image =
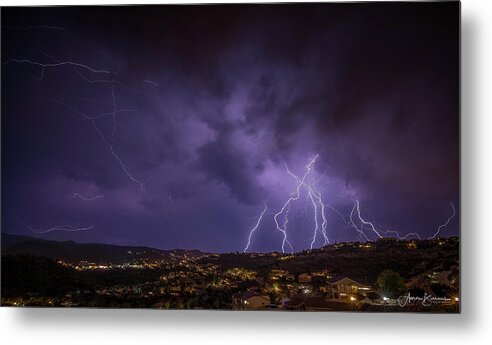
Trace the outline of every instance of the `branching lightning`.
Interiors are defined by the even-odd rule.
[[[278,217],[290,209],[291,202],[298,200],[300,196],[300,190],[303,185],[306,178],[311,171],[319,155],[316,155],[308,164],[306,167],[306,170],[301,180],[295,175],[291,173],[285,164],[286,169],[291,175],[295,177],[297,181],[297,185],[294,193],[289,197],[280,210],[280,211],[275,214],[274,219],[276,225],[276,229],[283,235],[282,244],[282,252],[286,253],[285,252],[285,246],[287,242],[291,248],[293,253],[292,246],[288,240],[287,231],[286,232],[288,220],[287,215],[284,216],[285,220],[283,226],[278,223]]]
[[[84,64],[73,61],[65,61],[50,63],[43,63],[27,59],[9,59],[4,62],[4,66],[10,63],[19,63],[30,64],[36,66],[41,67],[43,72],[46,68],[50,68],[66,66],[72,66],[82,68],[94,73],[98,73],[111,74],[112,72],[107,70],[101,69],[96,69]]]
[[[351,222],[357,231],[367,240],[369,240],[367,236],[363,231],[364,227],[365,226],[369,227],[372,232],[375,233],[378,238],[383,238],[383,237],[380,233],[375,227],[373,223],[365,220],[362,217],[360,211],[360,204],[358,200],[356,200],[354,206],[354,207],[351,212],[350,217]],[[356,210],[357,216],[361,224],[359,229],[354,223],[353,218],[354,210]]]
[[[342,213],[333,207],[323,202],[321,191],[316,190],[312,183],[308,182],[308,178],[319,155],[316,156],[310,160],[302,177],[300,177],[292,172],[284,162],[286,172],[296,180],[296,186],[294,191],[284,203],[278,212],[275,213],[273,217],[277,231],[281,233],[282,237],[282,252],[286,253],[286,246],[290,247],[291,253],[295,252],[287,234],[287,226],[289,222],[289,214],[292,204],[300,198],[301,192],[301,188],[305,188],[307,195],[307,199],[312,204],[314,212],[313,217],[314,227],[313,234],[310,240],[310,250],[314,248],[319,233],[323,234],[324,245],[330,244],[327,234],[327,219],[325,211],[325,207],[329,208],[339,215],[346,225],[356,230],[357,234],[356,241],[372,242],[372,238],[381,239],[387,236],[393,236],[399,240],[407,240],[412,237],[422,240],[421,236],[415,232],[409,233],[403,236],[397,231],[391,230],[385,230],[378,228],[377,223],[364,219],[361,213],[361,206],[359,200],[356,200],[347,220]],[[244,250],[245,253],[250,247],[252,235],[258,228],[264,216],[267,209],[266,205],[258,218],[254,226],[250,231],[247,244]],[[453,203],[450,203],[452,208],[452,215],[448,217],[446,221],[438,227],[434,235],[427,239],[433,239],[439,234],[442,228],[446,227],[455,216],[456,211]]]
[[[47,63],[27,58],[12,58],[3,52],[7,59],[3,62],[4,67],[11,64],[30,65],[40,68],[40,77],[36,79],[41,83],[45,77],[45,72],[49,69],[64,69],[71,68],[85,82],[91,84],[107,84],[111,89],[111,95],[112,107],[111,111],[94,115],[89,115],[62,101],[50,99],[53,102],[65,107],[76,114],[76,119],[89,121],[91,125],[108,148],[111,154],[128,178],[139,186],[140,190],[145,191],[144,184],[131,173],[126,164],[117,152],[115,146],[115,138],[118,125],[123,130],[122,124],[118,122],[117,115],[123,112],[130,112],[136,110],[124,108],[118,108],[115,91],[115,87],[120,87],[126,91],[131,92],[126,85],[115,79],[113,72],[106,69],[93,67],[78,61],[73,61],[69,60],[63,61],[39,49],[39,53],[51,61]],[[19,223],[34,233],[39,234],[44,234],[56,231],[72,232],[87,231],[93,229],[95,225],[91,225],[79,227],[71,225],[59,225],[49,228],[44,228],[24,222],[15,215]],[[53,30],[70,32],[62,27],[46,25],[35,25],[37,26],[19,27],[10,27],[10,29],[26,31],[35,30]],[[96,121],[103,118],[110,118],[112,122],[112,130],[109,139],[103,134]],[[92,201],[103,198],[105,195],[95,195],[90,198],[79,193],[74,193],[73,197],[78,198],[84,201]],[[150,81],[146,81],[157,87],[157,83]]]
[[[421,238],[419,234],[414,232],[406,234],[405,236],[401,236],[398,231],[388,231],[377,229],[373,222],[368,221],[362,218],[360,207],[360,201],[356,200],[352,209],[349,219],[352,226],[358,233],[357,240],[367,241],[371,241],[370,239],[364,231],[367,228],[379,238],[379,239],[389,235],[394,235],[397,239],[402,240],[406,240],[412,236],[416,237],[420,240]],[[358,226],[354,220],[354,213],[356,213],[357,218]]]
[[[358,236],[356,239],[362,239],[366,241],[370,241],[370,240],[364,232],[362,228],[362,226],[359,228],[354,221],[353,218],[355,210],[357,209],[358,213],[359,219],[361,219],[360,213],[360,209],[356,206],[358,206],[358,201],[356,201],[356,203],[351,211],[349,218],[352,225],[354,229],[358,232]]]
[[[325,205],[322,199],[322,195],[320,191],[316,190],[312,183],[308,183],[307,179],[310,174],[319,156],[317,153],[309,162],[306,167],[304,174],[300,177],[293,173],[284,162],[284,165],[287,173],[296,180],[296,187],[289,197],[284,203],[278,212],[275,213],[273,217],[277,231],[281,233],[282,237],[282,245],[281,243],[282,252],[285,253],[287,245],[293,254],[294,250],[292,244],[289,240],[287,230],[287,226],[289,222],[289,214],[292,204],[300,198],[302,187],[307,191],[307,199],[312,203],[314,215],[313,213],[314,228],[312,237],[310,239],[310,249],[313,249],[317,239],[318,234],[321,233],[323,237],[325,245],[330,243],[327,233],[327,219],[325,211]],[[258,219],[254,228],[250,230],[248,242],[245,248],[244,253],[250,247],[252,233],[256,231],[266,211],[266,206]]]
[[[114,121],[114,125],[117,124],[115,115],[120,112],[127,111],[131,111],[126,109],[118,110],[114,110],[110,113],[105,113],[94,116],[90,116],[75,108],[65,103],[56,100],[50,99],[53,102],[63,106],[81,116],[81,119],[88,120],[106,145],[114,158],[118,163],[122,169],[129,179],[139,185],[141,191],[145,191],[144,184],[131,173],[124,162],[115,150],[112,141],[108,141],[107,139],[97,125],[95,121],[103,116],[110,115]]]
[[[403,236],[402,237],[398,231],[390,230],[386,230],[377,229],[373,222],[368,221],[361,217],[360,204],[358,200],[356,200],[349,217],[351,225],[358,233],[358,239],[366,241],[370,241],[370,239],[364,231],[366,229],[368,229],[378,237],[376,238],[382,238],[391,235],[395,237],[400,240],[406,240],[413,236],[414,237],[420,240],[422,239],[420,235],[415,232],[409,233]],[[449,216],[444,223],[440,225],[434,235],[427,239],[434,239],[440,232],[442,228],[446,227],[455,216],[456,211],[454,205],[451,201],[450,203],[452,210],[452,215]],[[357,219],[358,220],[354,221],[354,213]]]
[[[83,227],[77,227],[70,225],[60,225],[50,228],[43,229],[38,226],[31,224],[23,222],[20,218],[15,215],[19,223],[36,234],[44,234],[56,231],[73,232],[86,231],[90,230],[94,228],[94,225],[87,226]]]
[[[322,218],[321,230],[324,240],[324,245],[330,243],[326,231],[327,223],[327,219],[325,213],[325,205],[322,200],[321,193],[315,190],[312,184],[308,184],[306,181],[306,175],[301,179],[296,175],[291,172],[285,164],[285,166],[288,174],[295,178],[298,184],[298,187],[305,187],[308,192],[308,197],[312,204],[314,209],[314,219],[315,227],[311,241],[310,246],[312,250],[316,241],[319,230],[318,214],[320,213]],[[317,154],[313,161],[313,165],[318,156]],[[308,167],[309,170],[313,167]],[[321,212],[318,211],[319,208]],[[309,173],[309,171],[306,172]]]
[[[114,143],[117,125],[121,126],[116,117],[117,114],[125,111],[135,111],[128,109],[117,109],[115,90],[115,85],[121,86],[128,90],[126,86],[113,78],[113,74],[110,70],[96,68],[74,61],[61,61],[50,55],[40,50],[40,53],[50,58],[54,62],[50,63],[43,63],[28,59],[20,59],[8,58],[4,63],[4,65],[11,63],[30,64],[41,68],[40,77],[37,81],[42,81],[44,77],[46,68],[54,68],[66,66],[70,66],[74,68],[77,74],[85,81],[89,83],[106,83],[111,85],[111,94],[113,110],[109,113],[104,113],[94,116],[90,116],[61,101],[50,100],[64,106],[82,116],[82,119],[89,120],[92,126],[103,140],[107,146],[111,154],[120,166],[122,170],[128,178],[139,186],[140,190],[145,191],[143,183],[131,173],[126,164],[115,150]],[[113,127],[110,140],[108,141],[94,121],[107,116],[111,116]],[[111,76],[111,79],[90,79],[83,75],[79,69],[82,69],[89,72]]]

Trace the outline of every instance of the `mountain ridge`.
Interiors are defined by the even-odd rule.
[[[2,255],[28,254],[47,257],[52,259],[61,260],[73,263],[82,261],[95,262],[99,263],[104,262],[119,263],[137,260],[154,259],[170,259],[174,257],[189,256],[200,256],[208,254],[196,249],[177,249],[165,250],[144,246],[123,246],[111,244],[95,243],[80,243],[73,241],[59,241],[40,239],[32,237],[19,235],[10,234],[2,232],[1,236],[2,244],[1,242]]]

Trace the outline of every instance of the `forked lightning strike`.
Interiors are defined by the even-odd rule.
[[[293,196],[290,196],[279,211],[274,216],[274,220],[276,224],[276,229],[283,234],[282,245],[282,252],[285,253],[285,245],[288,241],[288,237],[286,229],[287,229],[287,224],[288,220],[286,216],[286,220],[283,227],[279,225],[278,221],[278,217],[285,212],[286,209],[290,207],[291,202],[298,200],[300,196],[300,190],[302,185],[303,185],[306,178],[311,171],[319,155],[316,155],[309,163],[306,167],[306,171],[301,179],[297,181],[297,185]],[[289,243],[291,248],[293,254],[293,249],[291,244]],[[287,171],[289,170],[285,164]]]
[[[369,227],[372,231],[374,233],[375,233],[378,238],[383,238],[383,237],[376,229],[373,223],[365,220],[362,217],[360,211],[360,204],[358,200],[356,200],[350,216],[351,221],[355,228],[358,229],[353,221],[353,217],[354,209],[356,209],[358,218],[361,224],[361,227],[359,233],[363,234],[366,239],[368,240],[368,238],[363,231],[363,229],[364,225]]]
[[[324,240],[324,245],[328,244],[330,243],[326,232],[327,223],[327,219],[325,213],[325,205],[322,200],[321,193],[314,190],[313,186],[306,183],[305,179],[301,180],[298,176],[294,174],[285,165],[288,174],[295,178],[297,182],[300,186],[304,186],[308,192],[308,197],[311,201],[314,211],[314,219],[315,227],[312,239],[311,238],[310,249],[314,249],[313,248],[316,241],[319,230],[318,215],[319,213],[318,208],[322,209],[321,210],[321,215],[322,219],[321,230]]]
[[[353,228],[358,232],[358,236],[361,240],[372,241],[363,230],[369,228],[378,238],[382,238],[385,236],[391,235],[395,236],[398,240],[406,240],[412,236],[420,240],[422,239],[420,235],[415,232],[409,233],[404,236],[401,236],[398,231],[390,230],[378,230],[373,223],[364,219],[361,214],[360,208],[360,204],[358,200],[356,200],[353,208],[350,214],[350,222]],[[452,209],[452,215],[448,217],[444,223],[440,225],[434,235],[427,239],[434,239],[440,232],[442,228],[446,227],[455,216],[455,209],[454,204],[450,202]],[[354,220],[354,212],[358,219],[359,227]]]
[[[26,64],[37,66],[41,68],[41,74],[38,81],[42,81],[45,75],[46,68],[54,68],[66,66],[70,66],[74,68],[78,75],[85,81],[89,83],[107,83],[111,85],[111,90],[112,104],[113,108],[111,112],[99,114],[95,116],[90,116],[61,101],[50,100],[64,106],[82,116],[82,119],[89,120],[98,134],[103,140],[114,158],[120,166],[122,170],[128,178],[139,186],[140,190],[145,191],[144,184],[131,173],[126,164],[115,150],[114,143],[117,125],[121,126],[116,119],[116,115],[121,112],[128,111],[134,111],[129,109],[117,109],[115,91],[114,85],[119,85],[128,90],[126,86],[112,77],[113,73],[109,70],[96,68],[74,61],[61,61],[43,51],[39,51],[44,55],[55,61],[51,63],[43,63],[28,59],[20,59],[8,58],[4,63],[4,65],[13,63]],[[111,139],[108,141],[94,121],[106,116],[111,116],[113,125],[112,128]],[[97,74],[111,75],[111,79],[89,79],[82,74],[78,69],[82,69]]]
[[[294,250],[292,244],[288,238],[287,229],[287,225],[289,221],[289,213],[291,204],[299,199],[301,188],[306,188],[308,195],[308,197],[312,204],[314,209],[314,222],[315,226],[313,236],[310,243],[310,248],[313,249],[319,231],[323,236],[325,245],[329,243],[329,240],[326,231],[327,225],[327,221],[325,213],[325,205],[322,200],[321,192],[315,190],[313,186],[307,183],[306,179],[311,172],[316,161],[319,155],[317,155],[312,159],[311,159],[306,167],[306,170],[301,178],[290,171],[286,164],[284,163],[287,173],[296,179],[296,187],[294,191],[291,195],[285,202],[279,211],[275,213],[273,219],[276,226],[276,230],[282,234],[282,251],[284,254],[288,245],[293,254]],[[266,206],[258,219],[256,224],[250,231],[247,244],[244,250],[245,253],[249,248],[251,244],[251,239],[253,234],[257,229],[266,211]],[[322,219],[321,226],[319,225],[319,218],[320,214]],[[279,220],[282,215],[283,221]]]
[[[368,227],[378,238],[382,238],[388,235],[394,235],[397,239],[402,240],[407,240],[409,237],[414,236],[420,240],[421,238],[419,234],[414,232],[406,234],[405,236],[400,236],[399,232],[391,230],[391,231],[380,230],[376,229],[376,227],[373,223],[362,218],[360,207],[360,203],[357,199],[355,202],[349,218],[352,226],[358,233],[358,239],[366,241],[371,241],[371,240],[364,231],[364,226]],[[354,222],[354,213],[356,213],[360,227]]]

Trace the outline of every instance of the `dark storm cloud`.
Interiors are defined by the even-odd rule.
[[[217,182],[221,182],[228,186],[231,194],[241,202],[250,205],[254,205],[260,203],[264,198],[265,192],[257,185],[255,176],[261,173],[261,166],[255,166],[251,167],[249,162],[245,155],[241,152],[234,152],[227,140],[220,137],[217,141],[207,143],[198,150],[198,154],[200,158],[198,162],[198,168],[205,172],[206,176],[210,179]]]
[[[117,114],[115,136],[111,116],[99,118],[96,123],[105,139],[73,109],[93,116],[113,111],[110,86],[86,81],[101,76],[67,67],[46,70],[42,82],[37,66],[8,64],[3,67],[2,90],[2,122],[3,210],[9,213],[10,207],[33,223],[84,222],[84,217],[100,223],[97,240],[139,243],[170,247],[186,244],[210,250],[229,250],[241,248],[245,230],[244,217],[256,213],[266,201],[275,210],[291,191],[293,180],[285,171],[284,163],[298,174],[314,154],[320,154],[315,170],[329,203],[348,211],[356,198],[376,212],[379,221],[409,233],[417,227],[428,234],[448,211],[449,201],[458,202],[459,155],[458,4],[447,3],[369,4],[359,4],[190,6],[8,9],[1,12],[4,26],[21,27],[47,24],[66,27],[62,32],[3,29],[2,57],[25,58],[42,61],[71,60],[111,70],[112,76],[123,84],[114,86],[116,108],[129,110]],[[76,203],[65,198],[79,191],[106,196],[98,203]],[[125,169],[145,185],[145,192],[125,173]],[[12,225],[13,219],[3,217],[4,224]],[[110,151],[111,146],[122,162],[118,162]],[[413,218],[399,217],[398,213],[413,214]],[[47,199],[51,209],[42,213]]]

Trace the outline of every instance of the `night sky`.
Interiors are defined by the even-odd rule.
[[[348,217],[356,199],[360,201],[362,216],[382,229],[431,236],[452,212],[450,201],[459,209],[459,2],[438,3],[275,5],[2,8],[2,231],[44,238],[169,248],[193,248],[217,252],[243,251],[250,231],[266,203],[268,212],[252,238],[250,251],[280,251],[281,237],[272,218],[296,189],[296,181],[285,169],[302,176],[309,161],[319,154],[309,180],[321,194],[324,202]],[[296,251],[308,248],[314,228],[313,209],[304,190],[289,212],[288,237]],[[346,225],[341,216],[329,208],[327,232],[331,241],[355,240],[357,232]],[[61,225],[78,228],[93,227],[81,232],[62,231],[34,234],[33,229],[44,231]],[[442,231],[443,237],[459,234],[458,214]],[[324,244],[319,236],[315,248]]]

